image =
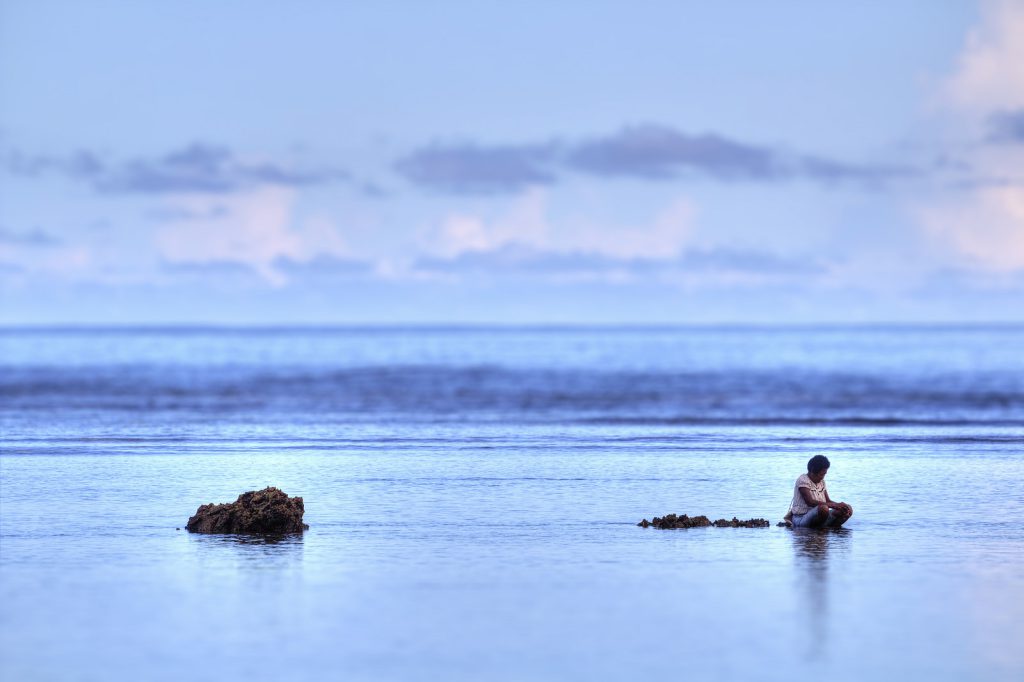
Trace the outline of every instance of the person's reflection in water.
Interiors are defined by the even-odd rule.
[[[802,599],[797,615],[807,627],[803,631],[807,635],[801,638],[808,644],[807,655],[813,658],[827,656],[828,651],[830,622],[829,605],[830,578],[829,571],[830,555],[834,558],[837,552],[844,555],[852,536],[848,529],[842,528],[815,529],[811,528],[794,528],[792,532],[798,580],[804,585],[806,598]]]

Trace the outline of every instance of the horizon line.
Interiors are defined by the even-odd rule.
[[[1024,321],[935,321],[913,322],[881,321],[840,322],[836,321],[804,322],[546,322],[345,322],[320,323],[314,322],[264,323],[129,322],[121,323],[0,323],[0,333],[17,332],[69,332],[108,331],[115,332],[176,331],[180,332],[283,331],[356,331],[417,329],[438,331],[477,330],[528,330],[545,331],[602,329],[611,330],[735,329],[788,330],[811,329],[971,329],[1024,327]]]

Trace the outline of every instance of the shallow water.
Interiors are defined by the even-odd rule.
[[[1020,571],[1024,554],[1024,328],[531,330],[503,329],[8,331],[0,334],[0,675],[9,680],[251,679],[787,679],[800,669],[836,679],[1017,680],[1024,674],[1024,579]],[[669,512],[781,519],[807,458],[820,452],[830,456],[829,491],[857,509],[847,529],[831,532],[716,528],[667,531],[637,528],[636,521]],[[270,485],[305,498],[310,532],[285,539],[197,536],[178,530],[199,504],[232,500],[239,492]]]

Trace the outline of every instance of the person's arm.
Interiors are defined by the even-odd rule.
[[[799,493],[805,502],[810,507],[816,507],[822,503],[814,499],[813,493],[810,488],[802,486],[798,488]],[[828,495],[827,489],[826,487],[823,491],[825,498],[825,503],[829,508],[838,509],[846,505],[842,503],[837,503],[831,500]]]
[[[810,507],[814,507],[818,506],[819,502],[813,498],[813,494],[810,488],[804,487],[802,486],[798,488],[798,491],[805,503]]]
[[[827,486],[824,490],[825,499],[828,507],[834,509],[845,509],[850,506],[845,503],[832,501],[829,495],[828,495]]]

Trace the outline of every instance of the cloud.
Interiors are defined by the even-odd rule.
[[[414,265],[414,270],[450,274],[485,274],[489,275],[532,274],[544,275],[559,274],[577,275],[582,273],[597,274],[638,269],[647,269],[644,262],[615,259],[601,254],[576,252],[548,252],[529,245],[510,243],[492,249],[465,251],[452,258],[421,258]]]
[[[413,269],[420,272],[450,276],[535,278],[561,280],[595,280],[622,282],[653,279],[664,281],[686,279],[691,284],[716,284],[725,281],[747,285],[823,274],[828,271],[822,264],[805,259],[786,257],[763,251],[722,248],[698,248],[661,258],[635,257],[619,257],[597,252],[571,251],[549,251],[527,245],[513,243],[487,250],[468,251],[451,258],[422,258],[414,263]]]
[[[165,222],[186,221],[225,217],[229,214],[227,207],[223,205],[215,205],[205,209],[201,212],[184,208],[180,206],[162,206],[147,211],[145,215],[152,220],[158,222]]]
[[[579,252],[601,254],[614,258],[660,258],[678,254],[692,235],[696,210],[688,197],[676,196],[646,221],[633,224],[618,224],[574,217],[550,218],[548,190],[532,189],[491,215],[462,212],[450,214],[441,220],[440,224],[423,235],[421,248],[431,254],[443,258],[451,258],[465,252],[493,251],[511,243],[548,252]]]
[[[160,268],[163,272],[174,275],[188,275],[209,276],[221,279],[228,277],[245,277],[258,278],[259,274],[250,265],[236,261],[209,260],[201,262],[194,262],[188,261],[184,262],[164,261],[160,262]]]
[[[1024,187],[981,187],[961,196],[956,196],[944,202],[919,209],[922,222],[931,235],[953,248],[963,266],[998,272],[1010,272],[1024,269]]]
[[[411,263],[407,273],[453,281],[468,279],[491,280],[497,278],[567,282],[648,282],[680,286],[733,285],[744,286],[806,279],[829,273],[824,264],[802,256],[788,257],[766,250],[739,248],[708,242],[707,236],[696,242],[698,208],[688,196],[677,195],[651,213],[646,220],[623,223],[608,223],[574,215],[553,217],[547,189],[532,189],[492,214],[456,213],[443,218],[435,229],[424,234],[421,246],[426,253]]]
[[[765,251],[718,247],[716,248],[699,248],[686,251],[675,263],[679,268],[689,271],[718,272],[737,272],[764,275],[800,275],[823,274],[828,269],[819,262],[803,257],[788,257]]]
[[[445,146],[435,145],[418,150],[396,162],[395,170],[409,181],[430,189],[469,194],[489,194],[520,191],[532,186],[551,184],[555,178],[545,166],[552,158],[553,147],[549,145],[484,147],[470,144]]]
[[[915,207],[923,231],[947,251],[957,267],[1004,274],[1024,269],[1024,145],[1012,143],[1024,141],[1024,4],[998,1],[982,3],[979,25],[970,31],[958,59],[956,68],[943,85],[945,111],[952,117],[955,130],[963,131],[966,152],[963,162],[970,171],[970,181],[959,185],[956,190]],[[989,144],[977,144],[978,138],[986,140]]]
[[[795,176],[828,184],[849,181],[877,187],[894,180],[918,178],[925,175],[924,171],[913,166],[900,164],[853,164],[812,156],[797,156],[793,161],[793,172]]]
[[[448,258],[466,251],[488,251],[512,242],[541,247],[547,244],[552,227],[547,217],[547,193],[540,189],[532,189],[515,200],[513,204],[492,217],[460,212],[447,215],[436,230],[431,230],[423,240],[422,248]]]
[[[989,130],[987,141],[994,143],[1017,143],[1024,144],[1024,108],[1016,111],[1001,111],[990,115],[988,120]]]
[[[46,247],[58,245],[61,242],[56,237],[38,228],[33,229],[25,232],[16,232],[0,228],[0,244],[22,246]]]
[[[219,287],[227,284],[235,286],[265,288],[268,284],[272,287],[313,287],[339,280],[364,279],[375,274],[375,264],[370,261],[319,254],[303,261],[286,255],[276,256],[269,264],[271,275],[267,274],[267,264],[229,260],[177,261],[161,261],[160,268],[162,273],[171,277],[175,283],[180,284],[184,281],[197,281],[207,285],[214,284]]]
[[[240,176],[231,166],[232,158],[230,152],[223,148],[196,144],[185,149],[171,153],[158,160],[135,160],[100,175],[93,182],[100,191],[153,193],[166,192],[227,192],[237,190],[240,185]]]
[[[435,191],[467,195],[513,194],[554,184],[560,172],[577,172],[600,177],[631,177],[656,181],[683,178],[708,178],[720,181],[771,182],[799,178],[828,183],[855,181],[870,184],[921,174],[911,167],[892,165],[857,165],[813,155],[801,155],[738,141],[715,133],[689,134],[658,123],[629,126],[613,134],[569,144],[549,142],[519,145],[435,144],[415,150],[393,163],[393,170],[415,185]],[[65,157],[25,154],[15,149],[5,151],[1,163],[8,172],[30,178],[54,172],[88,183],[103,193],[160,194],[228,194],[260,187],[300,188],[334,182],[347,182],[367,196],[381,197],[389,195],[376,184],[355,179],[346,171],[335,168],[306,168],[241,157],[226,147],[197,142],[159,157],[114,161],[92,151],[81,150]]]
[[[200,193],[178,197],[168,207],[186,217],[166,222],[156,233],[156,244],[163,262],[171,266],[240,264],[252,269],[271,285],[282,286],[288,282],[289,264],[307,262],[320,256],[346,256],[347,244],[333,224],[323,218],[310,218],[297,225],[294,216],[295,189],[279,187],[261,187],[246,192],[213,198]]]
[[[2,269],[6,275],[30,278],[39,275],[51,281],[62,279],[82,280],[97,266],[92,251],[83,244],[70,244],[37,227],[27,231],[14,231],[0,228],[0,262],[7,264]]]
[[[895,165],[856,165],[817,156],[792,154],[777,149],[740,142],[714,133],[688,134],[657,123],[627,127],[615,133],[574,143],[552,143],[516,146],[432,146],[415,151],[395,164],[396,170],[411,182],[434,190],[466,194],[515,193],[556,182],[556,171],[573,171],[600,177],[629,177],[657,181],[685,178],[708,178],[720,181],[744,181],[771,182],[799,178],[829,183],[856,181],[871,184],[920,174],[914,168]]]
[[[944,89],[947,100],[960,111],[986,117],[995,111],[1024,109],[1024,5],[1014,0],[989,0],[981,3],[981,19],[979,25],[970,31],[958,59],[955,71],[947,81]]]
[[[336,170],[296,170],[265,162],[243,162],[226,148],[197,143],[154,160],[135,160],[95,177],[94,184],[98,190],[110,192],[158,193],[182,193],[191,192],[214,193],[229,193],[256,186],[300,187],[347,179],[349,174]]]
[[[33,177],[46,173],[57,173],[88,182],[98,191],[111,193],[167,194],[178,193],[231,193],[262,186],[301,187],[351,179],[347,172],[336,169],[299,169],[265,161],[243,160],[226,147],[197,143],[153,159],[135,159],[124,162],[112,162],[91,151],[79,151],[67,157],[30,156],[16,150],[8,150],[4,156],[4,165],[8,172],[18,175]]]
[[[54,172],[66,175],[78,179],[88,179],[96,177],[104,171],[104,165],[99,156],[90,151],[80,150],[64,157],[48,155],[30,155],[16,149],[5,149],[0,154],[0,164],[8,173],[25,177],[37,177],[44,174]]]
[[[922,291],[939,292],[945,295],[953,296],[965,294],[980,294],[994,297],[1003,296],[1015,296],[1019,298],[1024,292],[1024,269],[1008,272],[990,272],[954,267],[939,269],[929,273],[922,286]]]
[[[303,262],[284,255],[274,260],[274,266],[280,271],[291,277],[307,279],[312,278],[328,278],[362,276],[373,274],[375,270],[375,264],[369,261],[352,258],[343,258],[329,255],[319,254]]]
[[[557,230],[552,230],[554,236],[545,243],[549,249],[564,251],[579,251],[602,254],[618,259],[659,259],[670,258],[683,251],[691,242],[696,228],[697,208],[693,201],[687,196],[676,195],[661,207],[656,209],[646,220],[619,224],[606,222],[599,219],[581,219],[561,221]]]
[[[788,154],[779,150],[740,142],[715,134],[690,135],[662,125],[646,124],[625,128],[617,133],[601,138],[594,138],[574,147],[568,155],[568,165],[581,171],[603,176],[619,176],[663,180],[681,177],[706,177],[727,181],[776,181],[799,177],[828,182],[856,180],[873,182],[916,174],[912,168],[896,166],[859,166],[814,156]]]
[[[17,272],[28,277],[35,277],[49,281],[71,281],[78,282],[105,277],[107,273],[99,269],[95,251],[86,244],[47,244],[45,249],[33,248],[33,244],[0,243],[0,262],[16,263]]]
[[[573,167],[589,173],[608,176],[629,176],[656,179],[673,178],[686,171],[695,171],[725,180],[748,179],[774,179],[787,175],[788,171],[779,161],[774,153],[768,149],[739,143],[713,134],[688,135],[664,126],[649,124],[626,128],[605,138],[594,138],[575,147],[568,156],[568,163]]]

